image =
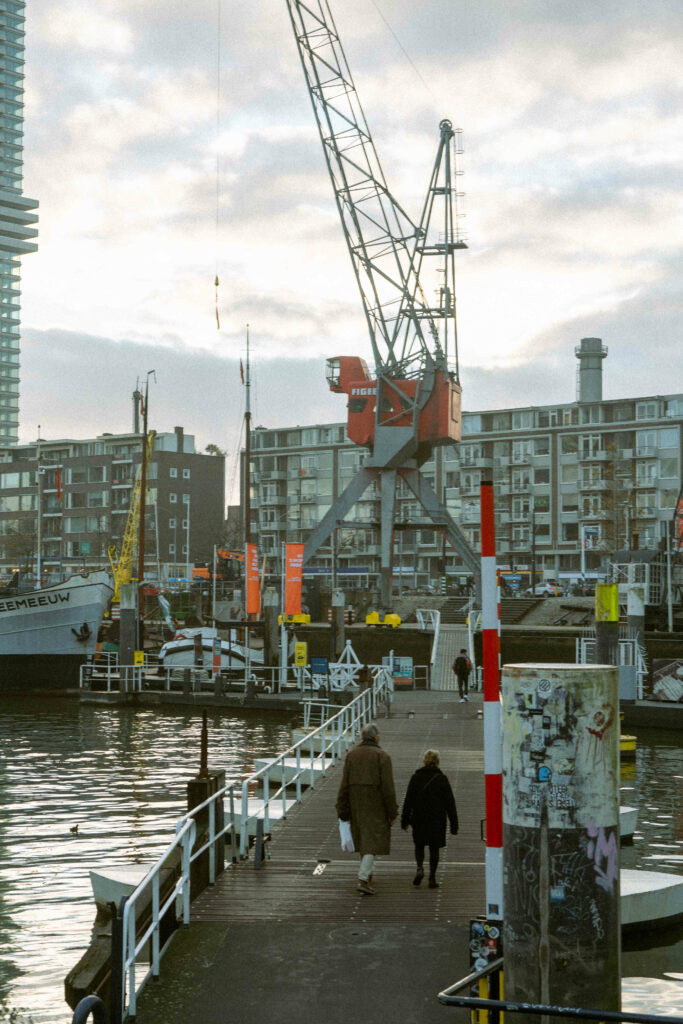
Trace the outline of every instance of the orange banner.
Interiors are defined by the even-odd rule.
[[[245,544],[245,551],[246,583],[246,615],[258,615],[260,612],[260,588],[258,558],[257,548],[255,544]]]
[[[285,596],[284,609],[285,615],[295,615],[301,613],[301,600],[304,545],[300,543],[287,543],[285,558]]]

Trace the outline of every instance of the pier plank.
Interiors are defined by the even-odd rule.
[[[392,831],[392,855],[377,859],[374,879],[377,895],[369,898],[358,893],[356,875],[359,857],[341,852],[335,804],[342,761],[330,769],[288,814],[286,819],[273,824],[266,864],[257,872],[250,861],[228,867],[215,886],[207,890],[193,903],[192,916],[195,921],[317,920],[338,923],[366,920],[386,924],[411,922],[464,922],[484,912],[484,844],[480,838],[480,819],[484,817],[483,723],[476,713],[481,700],[475,694],[470,702],[462,705],[449,693],[397,693],[390,718],[377,719],[381,745],[392,757],[398,799],[401,804],[411,773],[420,766],[424,750],[430,747],[440,750],[442,767],[454,787],[460,822],[459,835],[448,837],[448,846],[442,853],[438,875],[441,888],[429,891],[425,880],[420,887],[413,887],[414,863],[412,838],[396,823]]]

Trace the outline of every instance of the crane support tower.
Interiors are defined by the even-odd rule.
[[[113,600],[116,604],[120,598],[120,588],[122,584],[131,582],[136,550],[139,540],[139,529],[140,509],[146,499],[146,494],[142,495],[142,461],[137,469],[134,484],[132,489],[128,514],[120,552],[114,544],[107,549],[115,585]],[[151,460],[154,446],[155,431],[150,430],[147,435],[145,458],[148,464]]]
[[[305,543],[304,562],[308,562],[343,521],[345,528],[355,525],[345,518],[372,482],[377,482],[380,494],[381,602],[390,606],[395,497],[399,480],[416,496],[435,528],[449,541],[479,585],[480,561],[461,530],[419,470],[436,447],[461,440],[461,393],[458,362],[455,299],[455,251],[467,248],[459,230],[460,215],[456,157],[462,151],[459,133],[448,119],[440,122],[438,149],[419,223],[415,224],[388,189],[328,3],[324,0],[286,0],[294,33],[366,319],[375,365],[373,375],[360,357],[340,356],[327,360],[327,381],[332,391],[347,394],[347,434],[352,441],[369,449],[370,455]]]

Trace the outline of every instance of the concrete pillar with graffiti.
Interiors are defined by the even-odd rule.
[[[610,666],[521,664],[502,667],[503,726],[503,820],[505,997],[513,1001],[614,1010],[620,1010],[619,778],[619,731],[618,670]],[[519,1014],[519,1024],[536,1020],[536,1016]]]

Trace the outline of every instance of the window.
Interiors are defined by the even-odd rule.
[[[174,543],[170,543],[168,548],[169,552],[169,554],[175,554],[176,547]]]
[[[188,521],[187,519],[183,519],[182,522],[182,529],[185,529],[185,531],[188,527]]]
[[[85,517],[67,517],[64,521],[64,528],[66,533],[76,533],[85,532],[86,526],[86,521]]]
[[[86,493],[82,492],[72,492],[69,496],[69,503],[68,507],[73,508],[86,508],[87,498]]]
[[[178,476],[178,471],[177,467],[170,467],[169,470],[169,477],[175,480]]]
[[[578,481],[578,466],[575,464],[570,464],[568,465],[562,465],[561,470],[561,475],[562,483],[574,483]]]
[[[315,428],[302,429],[302,445],[311,445],[318,444],[318,429]]]
[[[517,496],[512,498],[512,515],[514,519],[526,518],[530,512],[530,500],[528,496],[521,497]]]
[[[656,492],[653,490],[643,490],[636,493],[636,507],[637,511],[640,516],[649,515],[654,515],[656,508]]]
[[[183,504],[189,504],[190,502],[190,495],[186,493],[182,495],[182,500]]]
[[[657,431],[657,440],[659,448],[673,448],[678,446],[679,436],[679,432],[677,428],[668,428]]]
[[[657,464],[653,459],[646,461],[641,461],[636,463],[636,484],[640,486],[653,483],[656,479]]]
[[[170,492],[169,495],[169,502],[172,504],[177,503],[178,497],[176,492]]]
[[[550,481],[550,468],[536,468],[534,472],[534,484],[548,484]]]
[[[72,484],[81,483],[85,483],[87,474],[85,468],[73,468],[69,471],[70,475],[70,481]]]
[[[530,531],[528,526],[512,526],[512,538],[513,542],[526,544],[529,543],[530,535]]]
[[[636,432],[636,456],[651,456],[655,454],[657,436],[657,432],[653,430],[640,430]]]
[[[672,418],[683,417],[683,398],[675,398],[666,402],[666,414],[667,418]]]
[[[512,470],[512,489],[516,491],[525,490],[530,484],[530,470],[527,468],[516,468]]]
[[[598,434],[594,435],[581,435],[581,458],[585,459],[598,457],[601,452],[601,436]]]
[[[88,483],[95,483],[104,482],[106,479],[106,472],[104,466],[90,466],[88,469]]]
[[[532,443],[528,438],[524,440],[516,440],[512,442],[512,459],[513,463],[527,462],[531,453]]]
[[[492,419],[492,428],[494,431],[503,430],[509,430],[511,421],[509,413],[494,413]]]
[[[573,454],[578,452],[578,435],[574,434],[561,435],[561,454]]]
[[[531,429],[534,425],[533,421],[534,415],[532,410],[527,411],[513,412],[512,417],[512,430],[525,429]]]
[[[654,401],[644,401],[636,403],[636,420],[655,419],[658,415],[658,402],[653,400]]]
[[[659,460],[660,472],[660,476],[663,478],[675,478],[678,474],[678,460],[674,458],[664,458]]]
[[[301,466],[303,470],[318,469],[318,455],[305,455],[301,457]]]
[[[182,471],[182,473],[183,479],[187,479],[186,480],[190,479],[191,473],[190,469],[185,467]]]
[[[562,540],[566,542],[569,541],[574,541],[578,540],[578,523],[564,523],[562,526]]]
[[[549,438],[547,436],[535,439],[533,447],[533,451],[535,455],[548,455],[550,450]]]
[[[480,433],[482,429],[481,416],[472,414],[468,415],[463,415],[462,428],[463,435],[470,435],[476,433]]]
[[[665,488],[659,492],[660,500],[660,509],[673,509],[676,505],[678,494],[676,489]]]

